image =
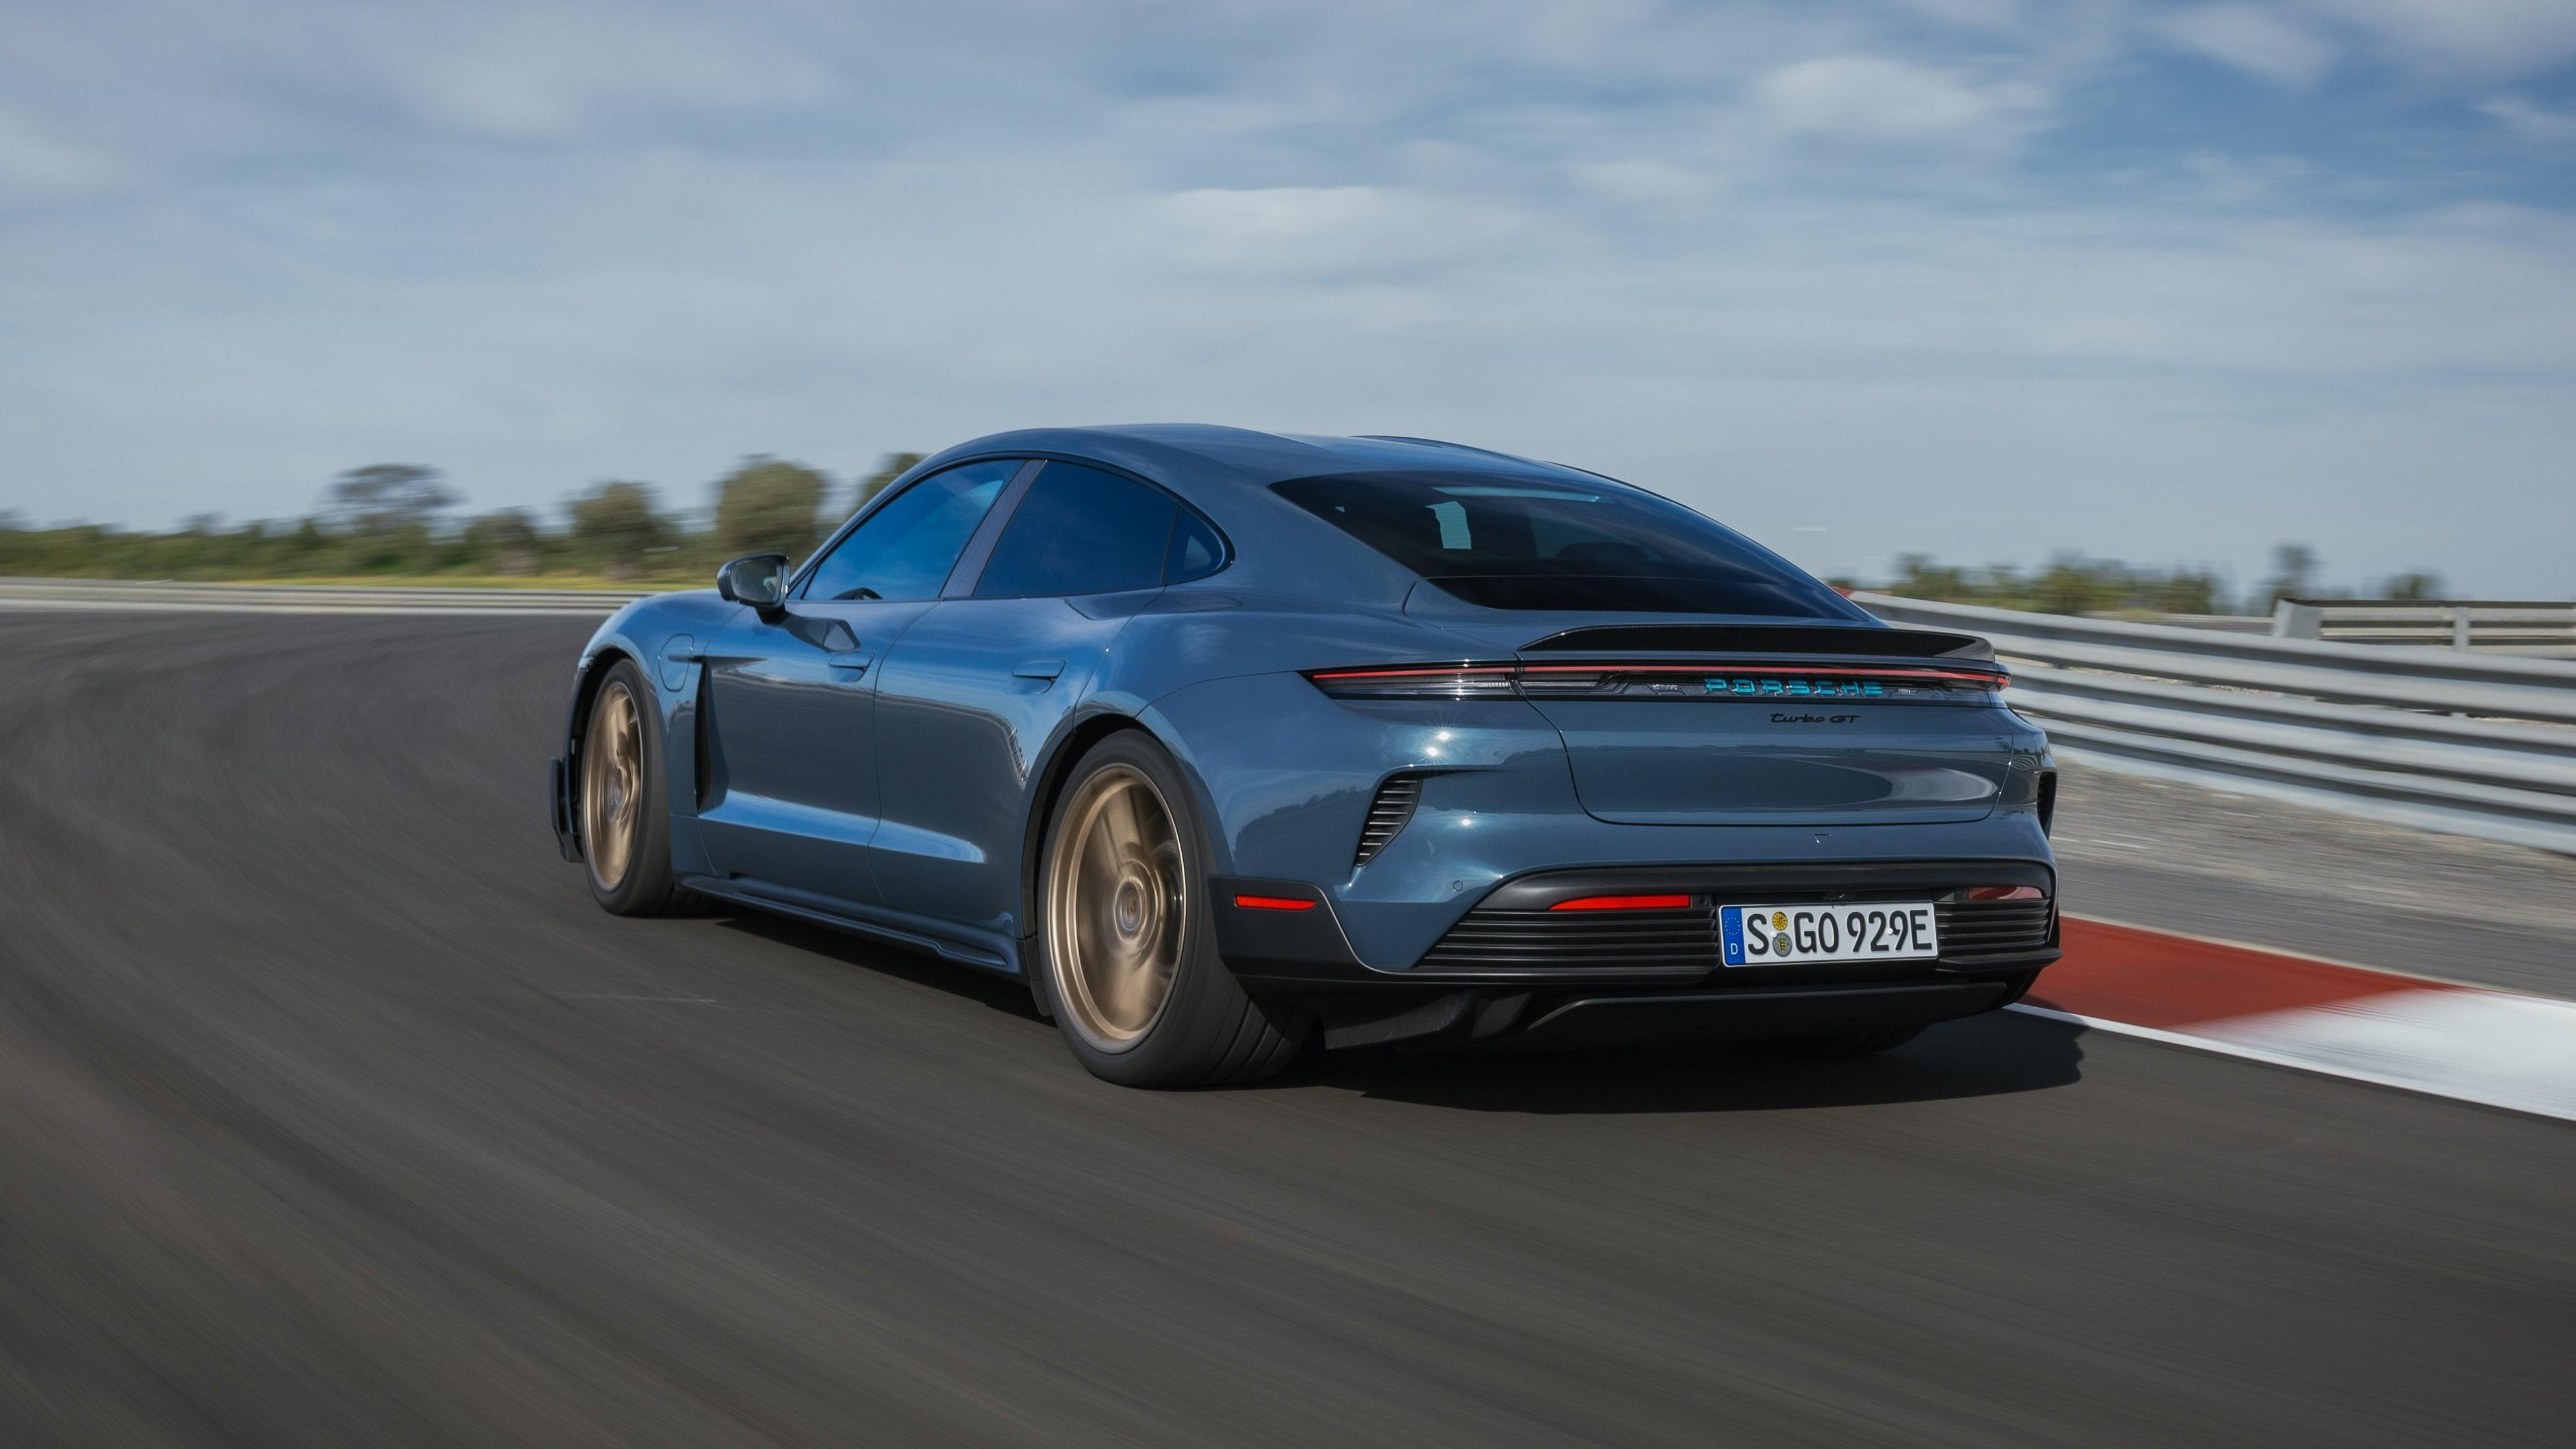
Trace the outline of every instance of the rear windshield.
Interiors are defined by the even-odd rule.
[[[1439,588],[1474,605],[1511,610],[1635,611],[1845,619],[1859,615],[1831,589],[1734,532],[1678,504],[1606,480],[1596,486],[1452,474],[1334,474],[1273,484],[1279,494],[1390,557]]]

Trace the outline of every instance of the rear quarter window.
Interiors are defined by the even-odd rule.
[[[973,592],[979,597],[1074,596],[1157,587],[1162,583],[1179,507],[1169,494],[1107,471],[1059,461],[1047,462],[1007,524]]]

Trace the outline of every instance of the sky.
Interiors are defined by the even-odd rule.
[[[1624,0],[951,0],[938,6],[749,0],[728,4],[312,4],[281,0],[16,0],[0,10],[0,511],[139,526],[303,514],[339,470],[387,460],[437,465],[473,510],[553,505],[600,479],[642,479],[685,508],[746,453],[781,454],[851,478],[881,456],[1023,425],[1197,420],[1281,431],[1428,435],[1583,465],[1675,495],[1826,572],[1883,578],[1898,554],[2031,563],[2060,550],[2260,578],[2276,542],[2313,544],[2335,584],[2430,568],[2464,596],[2566,597],[2576,593],[2576,11],[2570,0],[1945,0],[1721,5]]]

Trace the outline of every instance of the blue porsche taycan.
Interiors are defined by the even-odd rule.
[[[1658,494],[1580,470],[1426,439],[1280,436],[1210,426],[1005,432],[948,450],[896,479],[804,562],[764,554],[727,563],[714,589],[639,600],[605,622],[580,657],[552,787],[555,830],[604,908],[627,915],[747,907],[847,928],[1022,980],[1089,1071],[1135,1085],[1242,1082],[1280,1069],[1307,1043],[1507,1049],[1722,1038],[1839,1055],[1891,1047],[1933,1023],[2009,1004],[2057,954],[2056,881],[2047,837],[2056,777],[2043,733],[2004,705],[2005,672],[1974,637],[1888,627],[1774,553]]]

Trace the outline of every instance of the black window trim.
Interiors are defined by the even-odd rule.
[[[1138,484],[1171,500],[1177,508],[1197,518],[1218,542],[1220,557],[1215,567],[1185,582],[1198,584],[1223,572],[1235,561],[1236,553],[1223,529],[1175,491],[1122,467],[1084,456],[1052,452],[1029,454],[1032,467],[1021,472],[987,515],[990,535],[978,532],[940,595],[942,599],[972,597],[1001,535],[1041,473],[1043,463],[1060,462],[1101,472]],[[1165,540],[1163,558],[1168,569],[1171,530],[1177,530],[1179,517],[1177,510]],[[1033,598],[1094,597],[1098,595],[1039,594],[992,597]],[[1158,582],[1153,588],[1171,587],[1168,582]],[[1140,589],[1107,592],[1144,592]]]
[[[1024,492],[1041,459],[1017,452],[1004,452],[956,459],[917,473],[882,490],[824,540],[797,568],[785,591],[785,597],[793,603],[822,602],[807,599],[803,593],[819,566],[843,541],[896,498],[938,475],[980,463],[1017,460],[1021,463],[967,541],[935,599],[949,598],[957,575],[971,559],[978,572],[999,531],[994,522],[997,515],[1016,507],[1018,493]]]
[[[937,596],[941,600],[970,596],[974,582],[981,575],[1008,522],[1043,469],[1046,459],[1030,457],[1013,475],[964,548]]]

